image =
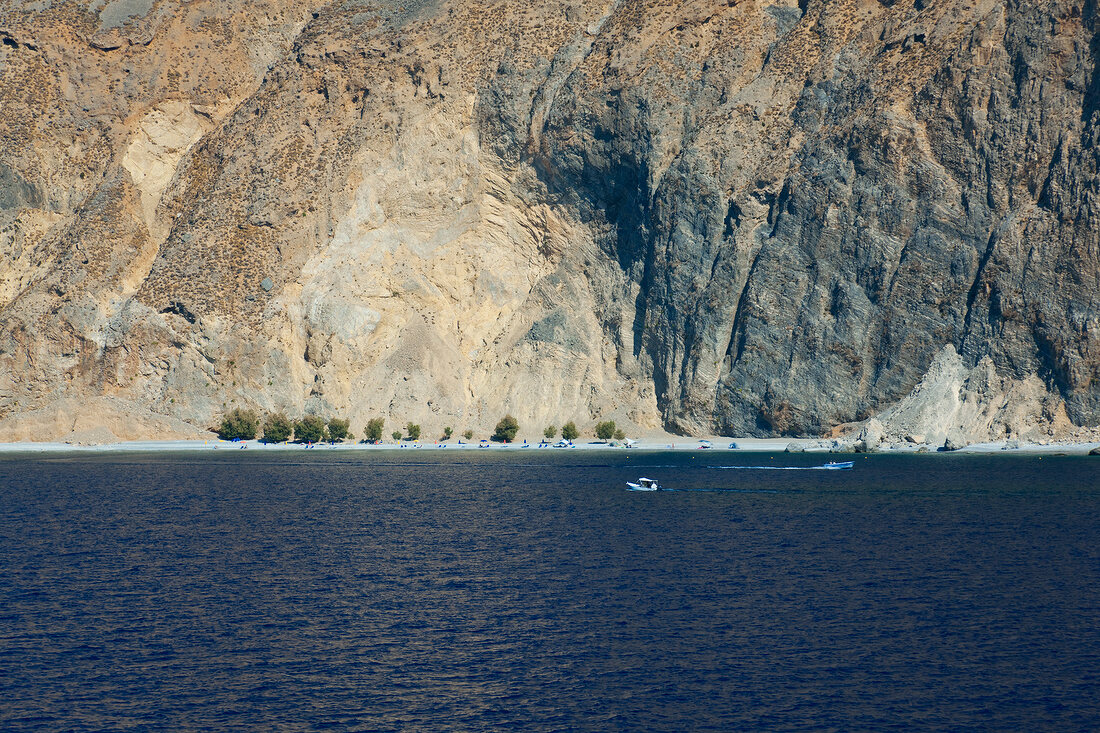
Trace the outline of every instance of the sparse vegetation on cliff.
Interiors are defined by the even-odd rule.
[[[333,417],[328,423],[327,430],[327,440],[334,443],[342,441],[349,437],[350,421],[346,419],[341,419]]]
[[[251,440],[256,437],[259,427],[259,419],[256,413],[252,411],[236,408],[224,416],[216,432],[222,440]]]
[[[595,427],[595,433],[597,438],[604,441],[609,440],[614,436],[616,429],[616,425],[614,421],[605,421],[598,423]]]
[[[293,432],[293,424],[285,414],[281,413],[270,413],[265,418],[263,426],[263,443],[280,443],[289,440]]]
[[[579,431],[573,421],[569,421],[562,427],[561,434],[563,439],[571,441],[577,439],[579,436]]]
[[[364,439],[370,443],[377,443],[381,441],[383,437],[384,418],[380,417],[369,419],[364,429]]]
[[[296,442],[303,443],[315,443],[324,442],[326,435],[326,426],[324,420],[320,417],[310,415],[294,422],[294,437]]]
[[[518,432],[519,426],[518,421],[510,413],[500,420],[495,427],[492,440],[499,442],[510,442],[514,440]]]

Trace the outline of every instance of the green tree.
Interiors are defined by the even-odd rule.
[[[419,440],[421,433],[421,428],[419,424],[415,424],[411,423],[407,423],[406,429],[407,435],[409,440],[414,441]]]
[[[547,440],[552,440],[557,434],[558,428],[552,424],[547,426],[543,432],[544,436]]]
[[[403,434],[399,431],[393,431],[391,434],[392,439],[395,441],[400,441]]]
[[[259,419],[255,412],[236,408],[223,417],[217,433],[221,439],[226,440],[240,439],[245,440],[255,439],[259,426]]]
[[[346,419],[341,419],[333,417],[328,424],[328,437],[329,441],[335,443],[343,440],[349,437],[350,420]]]
[[[269,413],[265,418],[263,425],[263,443],[281,443],[286,441],[291,437],[293,430],[293,423],[282,413]]]
[[[474,434],[473,430],[469,429],[468,429],[463,432],[463,436],[466,440],[470,440],[472,439]]]
[[[616,429],[614,435],[614,439],[618,441],[622,441],[626,439],[626,433],[621,429]]]
[[[445,427],[443,433],[443,440],[450,440],[453,434],[453,430],[452,427]]]
[[[324,420],[317,416],[310,415],[296,421],[294,425],[294,435],[296,442],[303,443],[314,443],[323,442],[326,437],[326,426]]]
[[[563,439],[571,441],[579,437],[579,432],[573,421],[569,421],[562,427],[561,434]]]
[[[512,415],[508,414],[497,423],[496,427],[491,439],[498,442],[510,442],[514,440],[519,428],[518,422]]]
[[[365,438],[369,443],[378,443],[382,440],[384,423],[384,418],[379,417],[369,420],[364,430]]]
[[[608,440],[612,438],[616,429],[615,421],[604,421],[597,424],[595,428],[596,437],[601,440]]]

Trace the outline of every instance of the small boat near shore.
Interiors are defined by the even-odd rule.
[[[627,485],[631,491],[658,491],[662,490],[656,480],[644,477],[637,479],[637,482],[627,482]]]
[[[822,468],[828,470],[845,470],[852,469],[854,465],[854,461],[845,461],[843,462],[829,462],[823,465]]]

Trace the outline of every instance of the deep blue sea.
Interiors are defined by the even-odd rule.
[[[602,452],[513,449],[449,454],[435,451],[62,455],[0,458],[0,727],[4,730],[411,730],[415,731],[1090,730],[1100,729],[1100,459],[1056,456],[859,456],[852,471],[736,469],[721,466],[812,466],[828,460],[816,455]],[[634,494],[624,484],[644,474],[680,491]]]

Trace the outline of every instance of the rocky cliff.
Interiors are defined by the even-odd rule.
[[[0,416],[10,425],[56,405],[129,404],[152,422],[163,416],[205,427],[228,406],[346,414],[356,427],[378,413],[435,426],[485,427],[510,410],[526,425],[610,417],[635,426],[691,433],[814,435],[876,414],[907,416],[932,383],[953,385],[922,420],[958,422],[975,437],[1067,430],[1100,422],[1100,277],[1098,9],[1092,0],[863,0],[514,2],[245,0],[10,0],[0,8]],[[986,401],[963,420],[956,406],[973,392]]]

